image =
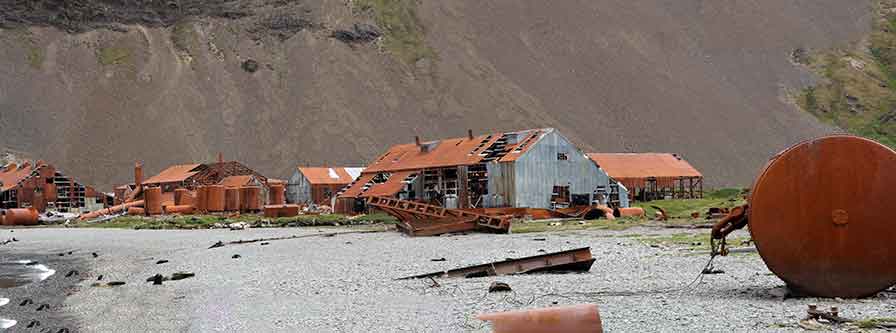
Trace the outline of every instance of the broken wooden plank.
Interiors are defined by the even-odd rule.
[[[595,260],[589,247],[575,249],[515,259],[509,259],[501,261],[466,267],[440,272],[436,272],[400,278],[400,280],[436,277],[445,277],[449,278],[460,277],[468,278],[490,276],[547,272],[571,272],[575,271],[584,272],[589,270]]]

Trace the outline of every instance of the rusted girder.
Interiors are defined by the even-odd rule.
[[[414,279],[434,277],[463,277],[467,278],[515,274],[523,274],[556,271],[588,271],[595,260],[592,255],[590,247],[576,249],[515,259],[509,259],[501,261],[466,267],[440,272],[436,272],[401,278],[402,279]]]
[[[494,216],[458,209],[450,209],[438,206],[420,203],[381,196],[375,196],[368,199],[368,205],[381,210],[399,219],[398,228],[411,236],[426,236],[437,235],[445,233],[470,231],[480,229],[505,233],[509,232],[511,216]]]

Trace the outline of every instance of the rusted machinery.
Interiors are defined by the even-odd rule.
[[[2,225],[34,225],[38,224],[39,214],[38,210],[32,207],[27,208],[17,208],[7,209],[2,211],[3,216],[2,221]]]
[[[889,211],[894,201],[891,189],[896,187],[896,152],[874,141],[854,136],[837,135],[819,138],[798,144],[780,153],[771,159],[754,183],[747,205],[734,209],[712,229],[713,242],[721,241],[720,254],[725,254],[724,238],[731,232],[748,224],[751,236],[762,258],[770,270],[783,280],[794,293],[812,296],[852,298],[873,295],[896,284],[896,227]]]
[[[456,209],[450,209],[437,206],[381,196],[373,196],[368,199],[368,205],[381,210],[399,219],[398,228],[405,233],[412,236],[429,236],[455,232],[463,232],[475,230],[483,230],[504,233],[509,233],[511,216],[494,216]]]

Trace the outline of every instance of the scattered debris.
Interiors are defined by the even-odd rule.
[[[457,209],[449,209],[438,206],[403,200],[382,196],[373,196],[368,199],[368,205],[381,210],[395,217],[400,221],[396,224],[400,230],[411,236],[433,236],[442,234],[477,230],[483,230],[504,233],[508,233],[510,229],[510,215],[494,216]]]
[[[406,277],[399,279],[414,279],[434,277],[461,277],[470,278],[514,274],[524,274],[546,272],[553,272],[588,271],[595,260],[592,255],[590,247],[576,249],[515,259],[506,260],[444,271]]]
[[[710,275],[720,274],[724,274],[725,273],[724,271],[720,269],[716,269],[712,267],[707,267],[702,270],[701,274]]]
[[[79,272],[76,270],[71,270],[64,276],[67,277],[71,277],[77,275],[79,275]]]
[[[162,264],[168,263],[169,261],[170,260],[166,260],[162,259],[164,260],[158,260],[156,263],[157,265]]]
[[[97,278],[97,281],[102,281],[104,277],[105,276],[101,274],[101,276],[100,274]]]
[[[271,244],[268,242],[261,242],[260,245],[263,246]]]
[[[243,230],[249,228],[249,224],[244,222],[235,222],[237,223],[232,223],[226,226],[231,230]]]
[[[20,302],[19,306],[26,306],[34,303],[33,302],[30,298],[29,298],[27,298]]]
[[[301,238],[320,237],[333,237],[339,234],[358,234],[375,233],[381,231],[373,230],[365,230],[363,231],[355,231],[332,233],[315,234],[307,235],[296,235],[281,237],[263,238],[247,240],[243,240],[231,241],[225,244],[223,241],[219,241],[210,246],[209,249],[223,247],[229,244],[244,244],[260,242],[265,242],[281,240],[297,239]]]
[[[546,238],[535,238],[532,240],[537,241],[546,241]]]
[[[250,59],[248,59],[243,62],[241,66],[243,70],[249,73],[254,73],[258,70],[259,66],[259,64],[256,60]]]
[[[442,257],[443,258],[439,258],[431,259],[432,262],[442,262],[446,261],[446,258]]]
[[[670,218],[669,217],[666,211],[661,207],[652,205],[651,208],[655,209],[655,220],[658,221],[666,221]]]
[[[155,274],[147,279],[146,281],[149,282],[153,282],[153,285],[162,285],[162,282],[168,279],[161,274]]]
[[[50,305],[48,304],[43,304],[37,308],[36,311],[42,311],[50,308]]]
[[[237,254],[235,254],[230,258],[234,259],[238,259],[241,258],[241,255]]]
[[[213,244],[213,245],[209,247],[209,249],[221,247],[225,246],[225,244],[221,241],[219,241]]]
[[[182,280],[183,279],[195,277],[195,273],[189,272],[175,272],[177,273],[173,273],[170,279],[172,281]]]
[[[126,283],[122,281],[112,281],[107,283],[108,286],[118,286],[125,285]]]
[[[38,327],[40,326],[40,322],[36,320],[32,320],[26,327],[27,328],[33,328]]]
[[[92,253],[93,258],[97,258],[99,255],[95,252]]]
[[[489,293],[498,292],[507,292],[512,291],[512,289],[508,283],[501,282],[497,281],[491,283],[488,290]]]
[[[493,331],[497,333],[512,332],[569,332],[573,333],[584,332],[603,332],[599,311],[596,304],[578,304],[580,305],[563,306],[485,314],[477,315],[478,319],[491,322]]]

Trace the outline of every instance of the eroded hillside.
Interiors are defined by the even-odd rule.
[[[129,181],[133,160],[141,159],[151,173],[171,163],[212,159],[218,150],[275,177],[285,177],[296,164],[363,164],[392,144],[411,141],[416,134],[426,139],[464,135],[467,128],[479,131],[555,126],[588,151],[667,151],[681,153],[708,176],[711,185],[747,185],[767,158],[792,143],[834,130],[793,107],[787,93],[815,83],[810,71],[789,61],[794,49],[825,49],[866,35],[871,27],[871,1],[806,0],[792,1],[598,1],[580,0],[559,2],[388,0],[321,1],[180,1],[147,5],[135,1],[103,0],[69,2],[51,0],[28,2],[35,6],[0,9],[0,125],[4,146],[49,160],[80,179],[103,186]],[[347,42],[333,37],[336,30],[352,30],[355,24],[376,24],[385,36],[373,41]],[[82,4],[77,8],[52,6],[59,2]]]

